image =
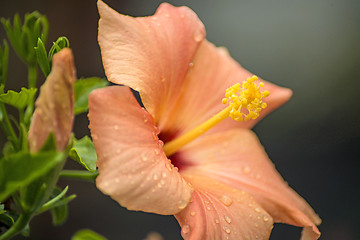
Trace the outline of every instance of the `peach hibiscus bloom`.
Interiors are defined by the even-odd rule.
[[[71,49],[65,48],[53,56],[52,63],[52,70],[45,82],[41,87],[39,96],[36,101],[36,107],[30,127],[28,137],[30,152],[38,152],[48,138],[50,133],[53,133],[58,151],[63,151],[66,147],[69,141],[72,131],[74,115],[74,83],[76,79],[76,71],[74,65],[73,55]]]
[[[99,41],[106,75],[111,82],[127,86],[112,86],[93,91],[89,98],[89,111],[90,127],[98,157],[99,175],[96,182],[98,188],[128,209],[175,216],[182,228],[181,233],[184,239],[268,239],[273,227],[273,222],[280,222],[303,227],[302,239],[316,239],[321,235],[316,227],[321,221],[309,205],[289,187],[276,170],[253,132],[249,129],[262,117],[287,101],[291,95],[291,90],[263,81],[265,85],[264,90],[272,92],[266,99],[267,106],[255,120],[237,122],[229,118],[222,121],[201,136],[172,151],[168,150],[169,144],[212,117],[224,108],[223,101],[225,89],[253,75],[232,59],[224,48],[217,48],[206,40],[204,26],[193,11],[186,7],[175,7],[165,3],[161,4],[154,16],[136,18],[119,14],[101,1],[97,5],[100,13],[99,30]],[[129,88],[139,91],[145,109],[141,107]]]

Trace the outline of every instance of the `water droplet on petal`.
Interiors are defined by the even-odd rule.
[[[156,180],[158,179],[158,175],[156,173],[153,175],[153,179]]]
[[[220,198],[220,200],[224,205],[229,206],[233,203],[233,200],[229,197],[225,195],[222,195]]]
[[[229,224],[231,223],[231,218],[225,215],[224,217],[225,221]]]
[[[253,210],[255,210],[255,212],[259,213],[261,211],[260,208],[257,207]]]
[[[227,233],[230,234],[231,232],[230,228],[227,226],[223,226],[223,230]]]
[[[185,16],[186,15],[182,14],[181,13],[180,18],[184,18]]]
[[[164,178],[168,177],[167,176],[167,175],[164,171],[162,174],[163,179]]]
[[[194,63],[192,62],[191,63],[190,61],[189,66],[191,69],[194,65]]]
[[[191,212],[190,214],[191,216],[195,216],[196,214],[196,212]]]
[[[219,220],[217,219],[215,219],[215,223],[218,224],[219,224]]]
[[[201,42],[199,41],[203,40],[204,36],[204,33],[202,31],[196,30],[193,35],[193,39],[197,42]]]
[[[141,156],[142,161],[146,162],[148,158],[147,158],[145,154],[143,153]]]
[[[171,16],[168,14],[169,13],[165,14],[165,17],[169,18]]]
[[[178,209],[182,210],[183,209],[187,206],[187,202],[181,200],[179,201],[178,202]]]
[[[269,217],[265,215],[263,218],[263,219],[265,222],[269,221]]]
[[[157,156],[160,152],[161,151],[157,148],[155,148],[154,151]]]
[[[114,125],[114,129],[117,130],[119,129],[119,126],[118,125]]]
[[[182,228],[181,232],[183,233],[181,234],[188,234],[190,231],[190,226],[188,225],[184,225]]]
[[[247,166],[243,168],[243,172],[245,173],[249,173],[250,172],[250,168],[251,167]]]

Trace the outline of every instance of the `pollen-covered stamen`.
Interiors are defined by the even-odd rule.
[[[264,82],[260,82],[258,87],[254,82],[258,79],[257,76],[250,77],[240,85],[240,82],[234,85],[226,90],[225,97],[222,101],[225,105],[228,103],[231,109],[229,115],[233,119],[240,122],[244,120],[256,119],[259,115],[260,111],[268,106],[261,100],[269,95],[269,91],[260,92],[260,88],[264,86]],[[245,113],[241,110],[247,109],[247,113]]]
[[[229,116],[233,119],[239,121],[245,120],[256,119],[259,115],[260,111],[266,107],[266,103],[263,102],[262,99],[270,95],[269,91],[260,92],[260,87],[265,86],[261,81],[258,86],[253,82],[259,79],[255,76],[249,78],[240,85],[240,82],[234,85],[226,90],[225,96],[222,100],[223,104],[229,103],[229,106],[221,111],[205,122],[183,135],[171,141],[166,143],[163,147],[164,152],[168,156],[170,156],[176,152],[181,148],[201,135]],[[242,112],[242,109],[246,109],[247,113]]]

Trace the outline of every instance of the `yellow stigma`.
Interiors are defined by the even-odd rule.
[[[257,76],[252,76],[254,77],[249,78],[240,85],[240,82],[234,85],[226,90],[225,98],[222,99],[223,104],[228,103],[231,109],[229,115],[233,119],[239,122],[245,120],[256,119],[262,109],[266,108],[267,104],[262,102],[262,98],[269,96],[270,92],[268,91],[260,92],[260,87],[264,86],[264,82],[260,82],[258,87],[254,82],[258,79]],[[246,109],[247,113],[242,112],[242,109]]]
[[[268,91],[260,92],[260,87],[264,87],[264,83],[260,82],[258,87],[255,82],[258,78],[255,76],[247,78],[242,84],[238,83],[227,89],[225,94],[225,98],[221,99],[223,104],[229,104],[229,106],[221,111],[205,122],[183,135],[167,143],[162,147],[167,156],[171,156],[186,144],[192,141],[210,129],[223,120],[230,116],[233,119],[237,121],[247,121],[251,119],[256,119],[259,115],[260,111],[268,106],[261,100],[266,97],[271,93]],[[246,112],[241,111],[245,109]]]

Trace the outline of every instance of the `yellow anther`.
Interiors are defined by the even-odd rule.
[[[234,85],[226,90],[225,97],[222,102],[225,104],[228,103],[231,108],[229,116],[233,119],[237,121],[255,119],[259,116],[259,112],[267,106],[266,103],[262,103],[262,99],[270,95],[269,91],[260,92],[260,87],[264,87],[264,83],[260,82],[258,87],[254,82],[258,79],[255,75],[251,77],[247,78],[247,80],[242,82],[242,86],[238,83]],[[247,113],[242,112],[243,109],[246,109]]]
[[[270,95],[269,91],[260,92],[260,88],[264,87],[264,83],[260,82],[258,87],[255,82],[258,78],[254,76],[247,78],[242,84],[238,83],[227,89],[225,94],[225,98],[221,99],[223,104],[229,104],[229,106],[221,111],[205,122],[181,136],[167,143],[162,147],[167,156],[170,156],[176,152],[181,148],[201,135],[229,116],[233,119],[240,122],[244,120],[256,119],[262,109],[266,108],[267,104],[262,101],[262,99]],[[243,108],[247,112],[243,113]]]

